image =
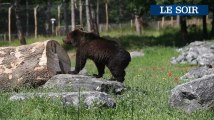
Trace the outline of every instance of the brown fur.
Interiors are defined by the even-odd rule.
[[[88,33],[77,29],[69,33],[64,41],[64,43],[69,44],[77,48],[76,59],[76,63],[75,70],[70,72],[72,74],[78,74],[80,70],[82,70],[84,67],[87,59],[90,59],[94,61],[96,66],[98,70],[98,74],[93,76],[98,78],[102,77],[104,73],[105,66],[107,66],[110,70],[113,76],[117,81],[122,82],[124,81],[125,73],[125,69],[128,65],[131,60],[130,54],[117,43],[117,42],[100,37],[97,35],[93,33]]]

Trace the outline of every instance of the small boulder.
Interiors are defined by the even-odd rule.
[[[201,78],[176,86],[171,92],[171,96],[169,102],[169,104],[173,107],[181,109],[187,112],[192,112],[201,109],[206,109],[204,110],[211,109],[214,107],[214,75],[208,75],[210,76],[205,76]]]
[[[144,53],[140,51],[132,51],[131,53],[130,51],[131,58],[136,57],[140,57],[144,56]]]
[[[42,88],[49,89],[56,89],[62,91],[71,91],[69,92],[79,91],[80,88],[80,91],[95,91],[108,92],[106,93],[112,92],[116,94],[121,94],[124,90],[124,86],[122,83],[115,81],[108,81],[101,78],[94,78],[89,76],[81,75],[62,74],[61,74],[54,76],[45,83],[42,87]]]

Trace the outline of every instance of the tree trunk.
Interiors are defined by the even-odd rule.
[[[131,28],[133,28],[133,18],[132,20],[131,18],[130,23]]]
[[[163,29],[165,22],[165,17],[163,15],[162,19],[161,26]]]
[[[177,27],[180,23],[180,16],[176,16],[176,19]]]
[[[57,8],[58,10],[58,25],[56,31],[56,35],[60,35],[60,32],[59,32],[61,24],[61,8],[62,4],[60,4],[60,6],[59,4]]]
[[[108,9],[108,2],[106,0],[105,4],[105,8],[106,18],[106,31],[108,31],[109,22]]]
[[[23,32],[21,23],[19,15],[20,12],[19,7],[19,1],[17,0],[15,0],[15,5],[14,3],[15,10],[16,22],[17,30],[18,38],[20,42],[21,45],[25,45],[26,43],[26,42]]]
[[[75,28],[75,13],[74,4],[74,0],[71,0],[71,22],[72,32]]]
[[[97,16],[95,11],[96,7],[95,4],[96,6],[96,2],[95,1],[91,1],[89,4],[90,8],[89,7],[90,10],[90,14],[89,12],[90,16],[90,21],[91,27],[91,31],[97,34],[98,36],[99,34],[99,32],[97,24],[97,20],[95,19],[97,19],[96,15]]]
[[[37,29],[38,24],[37,19],[37,9],[39,6],[38,4],[34,9],[34,21],[35,31],[34,29],[35,34],[35,38],[37,38],[37,34],[38,28]]]
[[[68,19],[67,6],[67,0],[63,0],[64,12],[64,20],[65,26],[64,24],[65,28],[65,33],[67,36],[68,31],[69,33],[68,23]]]
[[[99,0],[97,0],[96,5],[96,21],[98,30],[99,32]]]
[[[69,70],[70,72],[70,61],[68,56],[66,52],[60,45],[60,44],[55,41],[51,40],[47,40],[49,41],[35,43],[30,45],[25,45],[17,47],[0,47],[0,89],[7,89],[19,87],[24,86],[31,86],[36,87],[45,83],[46,81],[59,72],[64,73],[68,73]]]
[[[137,15],[135,15],[135,26],[137,34],[139,34],[140,36],[141,32],[141,28],[140,17]]]
[[[82,0],[79,0],[79,10],[80,14],[79,12],[80,16],[80,26],[83,27],[83,23],[82,14],[82,8],[83,10],[82,5]]]
[[[122,25],[121,25],[123,13],[122,10],[123,12],[123,7],[122,9],[123,4],[122,0],[118,0],[119,8],[119,16],[118,21],[120,30],[122,30]],[[132,24],[131,22],[131,26],[132,28]]]
[[[29,36],[29,11],[28,0],[26,0],[26,36]]]
[[[46,16],[45,23],[45,27],[46,35],[50,35],[51,33],[50,20],[50,13],[51,15],[50,11],[51,7],[50,2],[50,0],[48,0],[47,3]]]
[[[91,20],[90,15],[89,2],[89,0],[87,0],[85,1],[86,11],[86,15],[87,27],[87,31],[90,32],[91,32],[91,27],[90,20],[91,22],[90,18]]]
[[[180,18],[180,27],[182,39],[184,43],[189,43],[188,35],[186,21],[186,17],[182,16],[178,17]]]
[[[211,22],[212,26],[211,31],[211,35],[214,36],[214,7],[212,10],[213,17],[212,15],[212,24]]]
[[[8,33],[9,41],[11,41],[11,11],[12,7],[13,6],[9,7],[8,12]]]
[[[173,28],[173,16],[171,16],[171,25]]]
[[[203,21],[202,19],[203,23],[203,38],[206,39],[208,38],[207,27],[206,19],[206,15],[205,15],[202,17]]]

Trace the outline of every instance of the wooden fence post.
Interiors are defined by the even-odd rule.
[[[60,16],[61,12],[61,8],[62,4],[61,4],[59,5],[58,6],[58,26],[56,30],[56,35],[60,35],[60,31],[59,33],[61,23],[60,18],[61,14]]]
[[[37,19],[37,10],[39,6],[38,4],[34,9],[34,15],[35,27],[35,38],[37,38],[37,29],[38,31],[37,24],[38,26]]]
[[[11,41],[11,10],[13,6],[11,6],[10,8],[9,6],[8,15],[8,33],[9,41]]]
[[[83,8],[82,5],[83,7],[82,0],[79,0],[79,12],[80,22],[80,26],[83,27],[83,23],[82,12]]]
[[[162,17],[161,27],[163,28],[165,23],[165,17]]]
[[[173,16],[171,16],[171,26],[173,26]]]

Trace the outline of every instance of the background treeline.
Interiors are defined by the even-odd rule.
[[[146,0],[0,0],[0,40],[10,40],[17,37],[20,39],[24,39],[24,36],[33,36],[37,37],[37,35],[53,35],[51,34],[63,35],[72,30],[81,27],[88,31],[94,32],[99,34],[99,31],[106,31],[114,29],[130,28],[134,30],[140,35],[143,30],[143,28],[150,27],[159,29],[169,24],[173,27],[177,25],[180,29],[181,36],[184,41],[189,41],[189,37],[188,28],[195,29],[198,27],[202,28],[201,32],[203,35],[203,39],[207,39],[213,36],[214,30],[214,23],[213,19],[214,7],[214,1],[212,0]],[[209,5],[209,16],[190,17],[182,16],[181,17],[177,16],[173,17],[167,16],[151,16],[149,12],[150,4],[202,4]],[[196,24],[196,22],[192,22],[190,26],[187,21],[193,19],[200,20],[201,24]],[[56,19],[55,20],[54,24],[50,23],[52,18]],[[9,7],[11,9],[10,22],[9,19]],[[11,35],[8,34],[9,30]]]

